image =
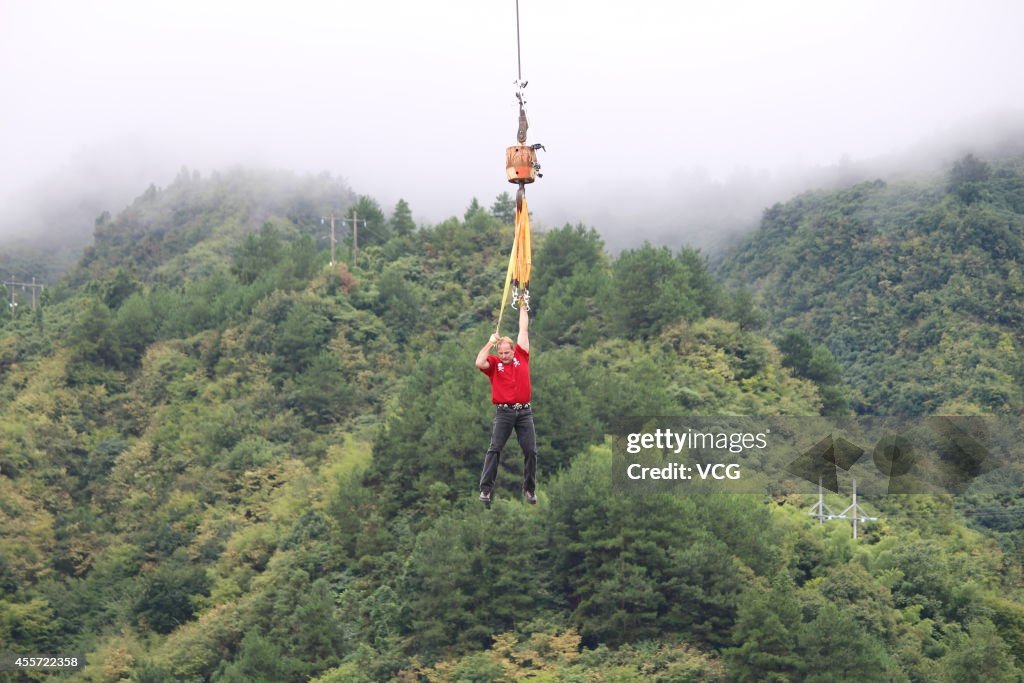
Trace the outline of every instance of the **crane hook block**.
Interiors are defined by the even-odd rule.
[[[509,182],[522,185],[532,183],[536,180],[538,166],[536,152],[532,146],[522,145],[507,147],[506,154],[506,167],[507,177]]]

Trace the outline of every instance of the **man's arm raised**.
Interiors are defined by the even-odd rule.
[[[497,334],[492,334],[490,338],[477,355],[475,362],[476,367],[481,370],[487,370],[489,365],[487,359],[491,347],[497,342],[498,338]]]
[[[528,331],[529,319],[529,315],[525,306],[520,306],[519,323],[519,330],[517,339],[517,343],[528,355],[530,352],[530,345]]]

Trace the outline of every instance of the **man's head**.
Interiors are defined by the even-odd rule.
[[[501,362],[507,364],[512,362],[514,355],[514,344],[511,338],[507,337],[501,337],[497,343],[497,354]]]

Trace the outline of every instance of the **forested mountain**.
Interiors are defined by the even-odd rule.
[[[948,497],[878,502],[885,516],[855,543],[847,526],[814,524],[799,496],[630,496],[611,492],[611,424],[622,415],[808,415],[849,410],[841,373],[849,372],[859,410],[868,398],[828,336],[781,337],[787,326],[769,327],[749,291],[718,283],[697,251],[641,245],[610,258],[597,231],[572,224],[537,237],[531,362],[541,458],[538,506],[519,502],[519,450],[509,443],[493,509],[481,508],[475,490],[491,416],[487,383],[471,362],[493,327],[511,239],[508,195],[436,225],[416,227],[404,201],[387,214],[334,179],[233,171],[203,179],[185,172],[165,190],[152,187],[118,215],[98,218],[93,246],[36,310],[0,317],[0,644],[16,652],[84,653],[89,664],[71,680],[105,681],[634,680],[1017,680],[1024,664],[1024,596],[1018,529],[969,526]],[[800,246],[767,237],[806,203],[843,203],[847,194],[897,192],[870,186],[772,208],[757,239],[780,252]],[[355,208],[364,219],[357,256],[345,230],[332,266],[322,218]],[[748,250],[735,258],[728,273],[787,287]],[[986,176],[965,212],[982,210],[999,171]],[[767,311],[774,320],[788,320],[775,293],[764,289]]]
[[[832,192],[812,192],[767,209],[758,233],[722,264],[720,271],[728,280],[755,288],[780,338],[785,352],[813,343],[826,346],[840,363],[857,412],[875,414],[1019,414],[1024,407],[1024,365],[1021,353],[1024,336],[1024,162],[1007,158],[994,165],[968,154],[940,176],[924,182],[891,184],[879,180]]]

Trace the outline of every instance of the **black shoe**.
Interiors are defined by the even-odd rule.
[[[479,495],[479,500],[487,504],[490,504],[492,500],[492,496],[491,492],[487,491],[481,491]]]
[[[537,497],[533,491],[526,490],[523,492],[525,498],[528,503],[532,505],[537,503]]]

